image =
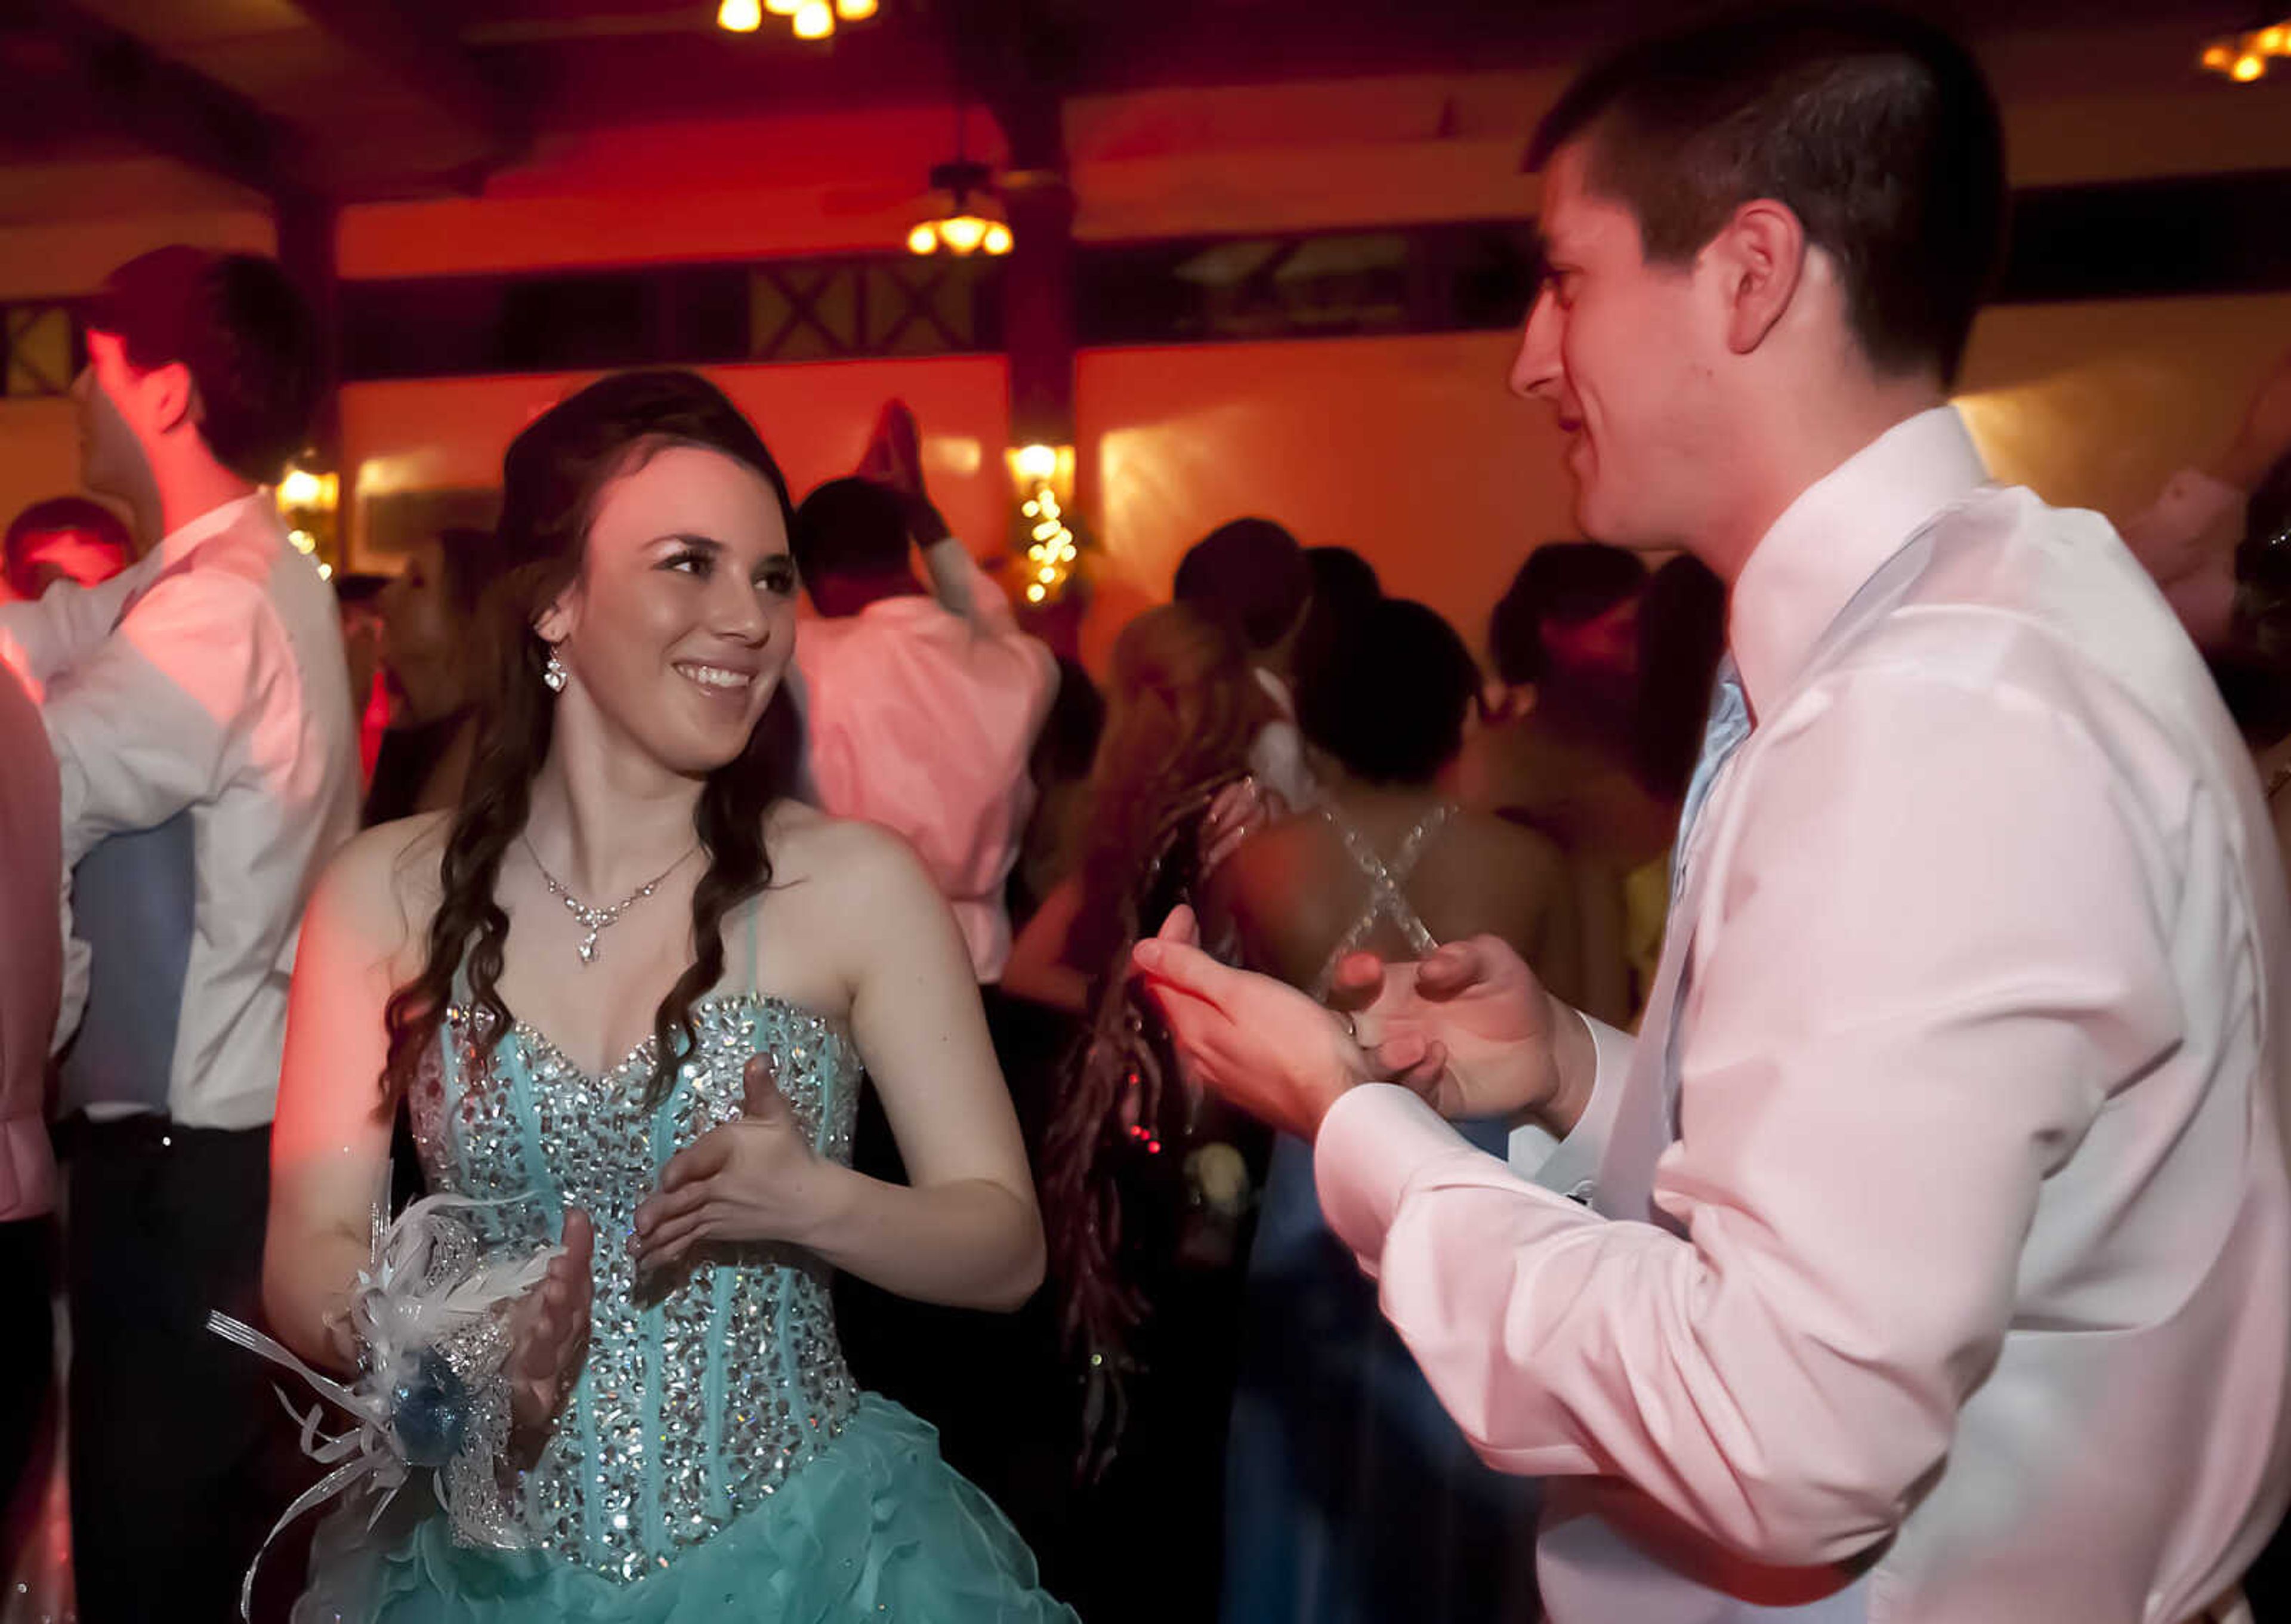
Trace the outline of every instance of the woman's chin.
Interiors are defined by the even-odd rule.
[[[688,730],[661,753],[663,764],[684,776],[703,779],[733,764],[745,752],[753,728],[735,730],[727,727]]]

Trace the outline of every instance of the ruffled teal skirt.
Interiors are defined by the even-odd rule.
[[[366,1536],[358,1508],[346,1508],[322,1526],[313,1548],[311,1585],[294,1611],[295,1624],[700,1624],[727,1620],[796,1624],[928,1620],[930,1624],[1079,1624],[1076,1614],[1037,1588],[1034,1558],[999,1508],[940,1458],[935,1430],[897,1404],[868,1394],[832,1446],[800,1468],[772,1496],[657,1573],[624,1585],[541,1551],[502,1552],[455,1546],[441,1515],[425,1515],[409,1529]]]

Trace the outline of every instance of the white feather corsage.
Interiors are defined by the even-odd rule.
[[[301,1449],[332,1471],[288,1507],[258,1550],[242,1586],[241,1617],[249,1616],[255,1572],[273,1540],[295,1519],[361,1484],[374,1500],[370,1528],[416,1468],[433,1468],[435,1491],[459,1543],[509,1549],[529,1543],[517,1495],[504,1483],[501,1460],[511,1430],[506,1361],[510,1349],[501,1309],[539,1282],[561,1248],[548,1247],[515,1259],[489,1259],[463,1211],[499,1204],[435,1194],[414,1202],[393,1222],[379,1199],[374,1210],[371,1257],[350,1300],[350,1324],[360,1345],[360,1372],[347,1384],[313,1369],[277,1340],[237,1319],[214,1312],[206,1322],[212,1331],[301,1375],[321,1397],[349,1414],[354,1424],[331,1437],[323,1433],[324,1405],[300,1411],[282,1388],[280,1397],[301,1427]]]

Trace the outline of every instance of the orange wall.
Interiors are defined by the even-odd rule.
[[[1165,595],[1178,555],[1215,525],[1249,512],[1281,519],[1309,543],[1343,543],[1369,556],[1393,590],[1432,602],[1477,644],[1489,607],[1530,545],[1572,531],[1555,438],[1543,411],[1505,392],[1512,336],[1487,334],[1085,352],[1077,369],[1083,509],[1101,551],[1088,563],[1099,584],[1084,644],[1095,661],[1130,612]],[[2291,344],[2291,294],[2008,308],[1986,313],[1976,330],[1962,401],[1999,476],[2031,484],[2051,500],[2123,515],[2146,501],[2173,469],[2215,453],[2265,365]],[[896,393],[914,406],[928,434],[931,478],[953,523],[985,556],[1002,546],[1008,486],[998,460],[1009,430],[1004,366],[999,358],[718,368],[712,373],[755,418],[799,493],[853,464],[880,401]],[[365,384],[343,391],[345,447],[373,488],[490,486],[508,438],[574,381],[550,375]],[[0,518],[75,484],[76,452],[70,409],[64,402],[0,402]]]
[[[1253,513],[1282,521],[1308,544],[1347,544],[1369,558],[1391,591],[1430,602],[1477,644],[1491,606],[1534,542],[1572,533],[1569,494],[1548,412],[1511,398],[1504,382],[1515,342],[1507,333],[1089,351],[1079,359],[1076,409],[1084,431],[1079,454],[1097,482],[1083,497],[1104,551],[1093,567],[1101,587],[1084,647],[1093,663],[1134,608],[1166,597],[1178,559],[1192,543],[1225,520]]]
[[[1506,334],[1095,351],[1081,356],[1077,381],[1086,508],[1104,551],[1091,565],[1101,588],[1084,639],[1094,664],[1130,612],[1166,597],[1178,556],[1216,524],[1252,512],[1286,523],[1305,543],[1351,545],[1373,562],[1389,590],[1431,603],[1478,646],[1492,604],[1531,546],[1573,533],[1569,491],[1547,410],[1510,397],[1504,382],[1515,340]],[[2050,500],[2123,516],[2146,503],[2174,469],[2216,454],[2264,367],[2291,346],[2291,294],[2005,308],[1985,313],[1975,332],[1961,400],[1999,477],[2031,485]]]
[[[1960,399],[1994,470],[2002,478],[2030,485],[2055,503],[2094,508],[2120,519],[2145,505],[2174,469],[2210,459],[2225,445],[2262,374],[2291,347],[2291,293],[2019,307],[1989,311],[1976,326]]]
[[[36,223],[0,222],[0,299],[35,298],[92,292],[113,269],[142,253],[173,243],[189,243],[206,247],[269,253],[276,252],[276,229],[270,216],[257,207],[239,210],[176,211]]]
[[[707,372],[751,417],[778,460],[798,500],[813,486],[855,467],[880,406],[894,396],[907,400],[927,432],[926,470],[933,492],[951,525],[983,555],[1000,550],[1010,486],[1001,456],[1008,435],[1006,366],[1001,357],[711,367]],[[507,443],[535,415],[588,379],[588,374],[537,374],[354,384],[341,394],[344,462],[361,493],[494,486]],[[353,563],[389,564],[361,558],[358,519],[350,519]]]
[[[0,401],[0,527],[36,501],[78,491],[78,440],[73,407],[65,400]]]

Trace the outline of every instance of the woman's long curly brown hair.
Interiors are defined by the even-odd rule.
[[[526,828],[534,783],[553,738],[554,703],[542,679],[549,651],[535,630],[535,620],[579,575],[592,516],[609,483],[671,445],[711,449],[752,468],[770,486],[786,521],[793,513],[784,478],[753,427],[716,387],[688,371],[661,369],[615,374],[586,387],[537,418],[510,444],[503,463],[503,508],[496,534],[501,573],[487,590],[478,622],[481,648],[476,753],[439,861],[441,899],[429,926],[424,966],[387,1004],[388,1053],[382,1081],[386,1110],[410,1087],[465,963],[470,996],[489,1033],[505,1032],[512,1017],[498,989],[510,921],[494,896],[506,850]],[[692,896],[693,961],[656,1009],[650,1098],[662,1097],[684,1052],[696,1041],[691,1009],[723,974],[722,920],[771,880],[762,821],[780,786],[766,762],[773,728],[759,726],[741,756],[708,776],[695,812],[695,834],[710,862]]]
[[[1062,1294],[1064,1331],[1069,1346],[1092,1356],[1093,1408],[1111,1403],[1115,1419],[1102,1431],[1116,1433],[1129,1338],[1151,1308],[1120,1266],[1123,1218],[1110,1153],[1124,1129],[1124,1112],[1151,1122],[1158,1112],[1161,1073],[1159,1017],[1132,989],[1127,968],[1132,945],[1160,925],[1161,912],[1189,887],[1199,861],[1194,842],[1200,820],[1216,792],[1244,773],[1250,744],[1272,712],[1231,634],[1186,608],[1172,605],[1143,613],[1124,630],[1113,654],[1107,724],[1091,777],[1091,832],[1079,865],[1082,898],[1065,957],[1094,976],[1090,1021],[1067,1065],[1045,1138],[1041,1189],[1052,1267]]]

